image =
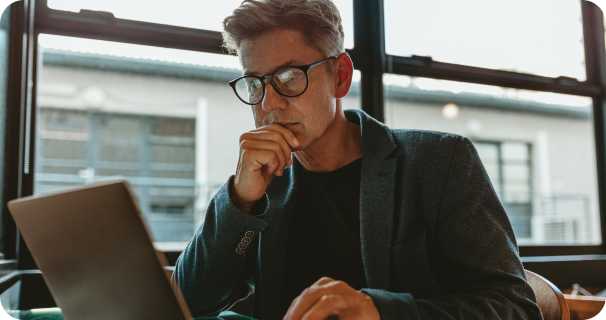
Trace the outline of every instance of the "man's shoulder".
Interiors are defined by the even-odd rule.
[[[459,143],[463,142],[465,143],[469,141],[468,138],[455,134],[443,132],[427,130],[407,129],[390,129],[391,132],[399,147],[396,153],[396,155],[420,156],[424,158],[426,156],[447,157],[452,154]]]

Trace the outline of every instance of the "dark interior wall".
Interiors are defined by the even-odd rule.
[[[9,41],[9,29],[10,23],[11,5],[2,13],[0,20],[0,150],[5,150],[6,117],[7,103],[8,71]],[[4,193],[4,181],[1,177],[2,173],[0,173],[0,203],[4,203],[3,195]],[[4,168],[4,157],[0,153],[0,168]],[[4,250],[2,241],[0,241],[0,260],[4,256],[1,254]],[[0,205],[0,217],[2,214],[2,208]],[[0,239],[3,237],[0,233]],[[0,228],[0,232],[2,232],[2,228]]]

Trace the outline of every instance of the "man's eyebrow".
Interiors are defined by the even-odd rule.
[[[305,63],[295,60],[290,60],[275,68],[270,72],[266,75],[270,75],[272,74],[277,70],[286,67],[296,65],[302,65]],[[254,71],[250,71],[246,72],[243,72],[243,75],[261,75],[260,72]]]

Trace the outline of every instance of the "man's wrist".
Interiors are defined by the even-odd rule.
[[[235,188],[235,177],[230,178],[229,189],[229,194],[230,200],[235,207],[244,212],[248,214],[250,213],[252,208],[256,202],[257,201],[250,202],[246,202],[244,201],[239,197]]]

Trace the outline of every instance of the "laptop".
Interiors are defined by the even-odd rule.
[[[184,320],[192,317],[177,287],[172,285],[163,268],[168,265],[164,255],[155,251],[151,238],[143,222],[142,217],[128,185],[122,181],[113,181],[93,184],[79,189],[19,199],[9,202],[8,207],[57,304],[65,320]]]

